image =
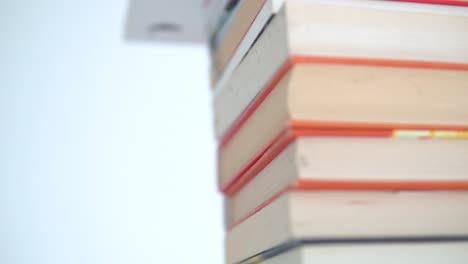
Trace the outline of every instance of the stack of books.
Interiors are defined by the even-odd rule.
[[[216,134],[219,142],[218,157],[218,177],[220,189],[225,196],[226,263],[308,264],[355,263],[468,263],[468,1],[312,0],[243,0],[227,2],[225,12],[211,40],[213,90]]]

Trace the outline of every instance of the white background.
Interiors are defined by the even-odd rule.
[[[127,4],[125,0],[82,0],[78,1],[48,0],[1,0],[0,5],[0,264],[184,263],[223,263],[223,234],[221,212],[221,199],[216,190],[215,177],[215,150],[208,83],[208,54],[203,46],[124,43],[122,33]]]

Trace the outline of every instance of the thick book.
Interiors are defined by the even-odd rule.
[[[468,71],[375,66],[335,64],[299,63],[290,67],[284,75],[278,74],[251,103],[226,133],[220,138],[219,157],[219,179],[221,186],[225,185],[247,164],[258,157],[276,135],[292,120],[337,123],[341,122],[356,123],[367,123],[370,128],[376,123],[392,124],[395,129],[408,127],[431,129],[438,129],[434,124],[447,125],[443,129],[463,130],[468,128],[468,92],[466,85],[468,81]],[[228,106],[217,111],[218,120],[225,120],[221,118],[230,114]],[[231,104],[235,103],[237,98],[233,96]]]
[[[255,256],[261,253],[293,241],[307,241],[317,243],[376,242],[380,241],[443,240],[468,240],[468,192],[317,192],[290,191],[271,202],[261,210],[229,230],[226,236],[226,263],[237,263]]]
[[[353,134],[357,136],[361,133],[375,136],[358,138],[354,137],[322,136],[321,134],[331,134],[332,129],[324,127],[307,130],[304,126],[286,133],[277,140],[255,163],[223,190],[225,191],[225,222],[228,227],[261,208],[263,204],[289,188],[298,187],[309,190],[433,190],[468,190],[468,140],[432,139],[412,139],[404,137],[383,137],[390,131],[348,129],[344,127],[336,130],[336,134],[341,133]],[[400,131],[395,133],[405,134],[409,132]],[[430,136],[428,131],[426,136]]]
[[[228,65],[234,60],[234,67],[240,62],[239,58],[243,57],[269,19],[274,15],[284,3],[284,0],[254,0],[250,1],[238,1],[237,7],[231,16],[233,18],[227,23],[222,24],[213,38],[217,39],[215,46],[212,46],[213,60],[213,71],[220,75],[223,74]],[[468,1],[464,0],[400,0],[402,2],[409,2],[421,4],[432,4],[462,6],[468,6]],[[399,0],[393,0],[396,2]]]
[[[258,98],[262,98],[262,91],[267,90],[271,83],[283,77],[294,64],[301,63],[316,65],[331,64],[392,66],[396,67],[468,70],[468,35],[466,31],[468,24],[468,8],[437,5],[421,5],[425,7],[405,4],[403,9],[398,2],[351,0],[342,1],[300,0],[286,1],[283,7],[271,21],[254,45],[230,77],[216,93],[214,100],[216,134],[220,138]]]
[[[466,264],[468,257],[468,241],[460,239],[427,240],[423,239],[416,240],[388,241],[363,241],[354,243],[348,242],[343,242],[317,243],[313,241],[293,241],[267,251],[239,263],[242,264],[317,264],[328,264],[349,263],[352,258],[352,263],[367,264],[374,264],[376,263],[385,264]]]

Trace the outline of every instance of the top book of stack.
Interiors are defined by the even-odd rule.
[[[468,64],[468,9],[459,6],[468,6],[468,1],[426,1],[452,5],[419,4],[409,3],[422,1],[344,0],[254,0],[252,1],[240,1],[229,18],[224,23],[213,38],[212,50],[213,56],[213,74],[215,122],[216,135],[219,139],[226,135],[249,105],[265,86],[275,78],[281,78],[289,69],[292,64],[309,62],[407,67],[416,68],[455,69],[466,69]]]
[[[213,39],[212,47],[213,53],[213,65],[216,72],[221,73],[225,70],[228,64],[236,54],[237,49],[247,49],[252,44],[252,40],[248,40],[250,34],[254,38],[258,35],[263,27],[272,16],[277,13],[286,0],[252,0],[250,1],[228,1],[229,3],[226,9],[231,14],[226,15],[229,19],[223,19],[220,27]],[[436,11],[441,5],[464,6],[468,6],[468,0],[398,0],[392,2],[413,2],[433,4],[440,4],[439,7],[427,6],[426,8],[429,13],[432,10]],[[377,8],[383,3],[375,3],[381,1],[390,1],[388,0],[370,0],[374,3],[367,3]],[[393,6],[401,9],[410,8],[414,11],[414,7],[403,4]],[[353,6],[352,1],[342,0],[343,4]],[[404,21],[399,21],[395,26],[399,24],[404,23]],[[325,12],[322,16],[328,16]],[[317,1],[320,2],[328,2],[326,1]],[[237,6],[233,3],[237,2]],[[237,53],[242,54],[242,52]]]

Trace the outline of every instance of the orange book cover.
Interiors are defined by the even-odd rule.
[[[336,190],[367,190],[371,191],[382,190],[401,190],[403,185],[405,190],[464,190],[468,189],[468,182],[436,182],[438,183],[430,182],[423,183],[405,182],[378,182],[380,183],[372,182],[347,182],[339,181],[341,182],[321,181],[309,181],[297,180],[288,186],[287,186],[267,199],[247,214],[231,225],[226,229],[231,230],[270,204],[283,195],[289,192],[296,191]]]
[[[261,149],[247,162],[240,168],[237,171],[225,185],[221,186],[221,191],[227,195],[233,195],[246,184],[251,180],[293,141],[299,137],[314,137],[327,136],[350,137],[379,137],[390,138],[395,137],[400,138],[405,137],[417,140],[432,139],[468,139],[468,126],[423,125],[391,124],[374,124],[343,122],[328,122],[296,121],[292,120],[266,145]],[[375,181],[331,181],[309,180],[300,180],[293,186],[310,189],[343,189],[366,190],[413,189],[423,190],[434,189],[468,189],[468,181],[439,181],[435,182],[429,181],[420,181],[416,182],[408,181],[393,181],[389,182]]]

